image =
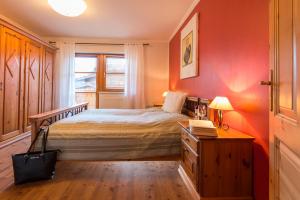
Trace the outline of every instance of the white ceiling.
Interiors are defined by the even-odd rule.
[[[107,38],[126,39],[149,40],[168,40],[189,8],[192,4],[194,0],[86,0],[88,7],[84,14],[78,17],[70,18],[60,15],[51,9],[46,0],[0,0],[0,14],[14,21],[32,31],[42,36],[55,37],[80,37]]]

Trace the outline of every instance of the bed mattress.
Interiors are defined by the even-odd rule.
[[[151,157],[175,155],[180,153],[180,128],[176,121],[188,118],[181,114],[164,112],[159,108],[151,108],[149,109],[100,109],[88,110],[72,117],[61,120],[53,124],[49,127],[48,144],[47,142],[48,149],[59,149],[63,152],[59,156],[59,160],[120,160],[141,159]]]

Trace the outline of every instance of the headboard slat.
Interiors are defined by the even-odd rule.
[[[201,98],[197,97],[187,97],[184,104],[183,108],[182,113],[189,116],[193,118],[195,118],[195,109],[198,105],[204,114],[205,114],[204,119],[208,119],[210,115],[208,106],[210,102],[208,99]]]

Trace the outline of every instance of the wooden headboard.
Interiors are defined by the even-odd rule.
[[[182,111],[182,113],[189,116],[193,118],[195,117],[195,109],[198,105],[199,106],[201,110],[205,113],[205,115],[204,119],[206,119],[210,118],[210,108],[209,110],[208,106],[210,102],[208,99],[201,98],[197,97],[187,97],[184,104]]]

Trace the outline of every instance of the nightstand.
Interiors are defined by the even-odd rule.
[[[177,123],[181,126],[181,139],[182,143],[181,152],[181,160],[179,168],[179,172],[183,180],[192,194],[194,199],[209,200],[216,198],[219,200],[227,200],[231,199],[244,200],[253,200],[253,150],[253,142],[254,138],[238,131],[230,129],[226,131],[222,129],[217,129],[218,137],[211,137],[195,136],[190,133],[188,121],[181,121]]]

